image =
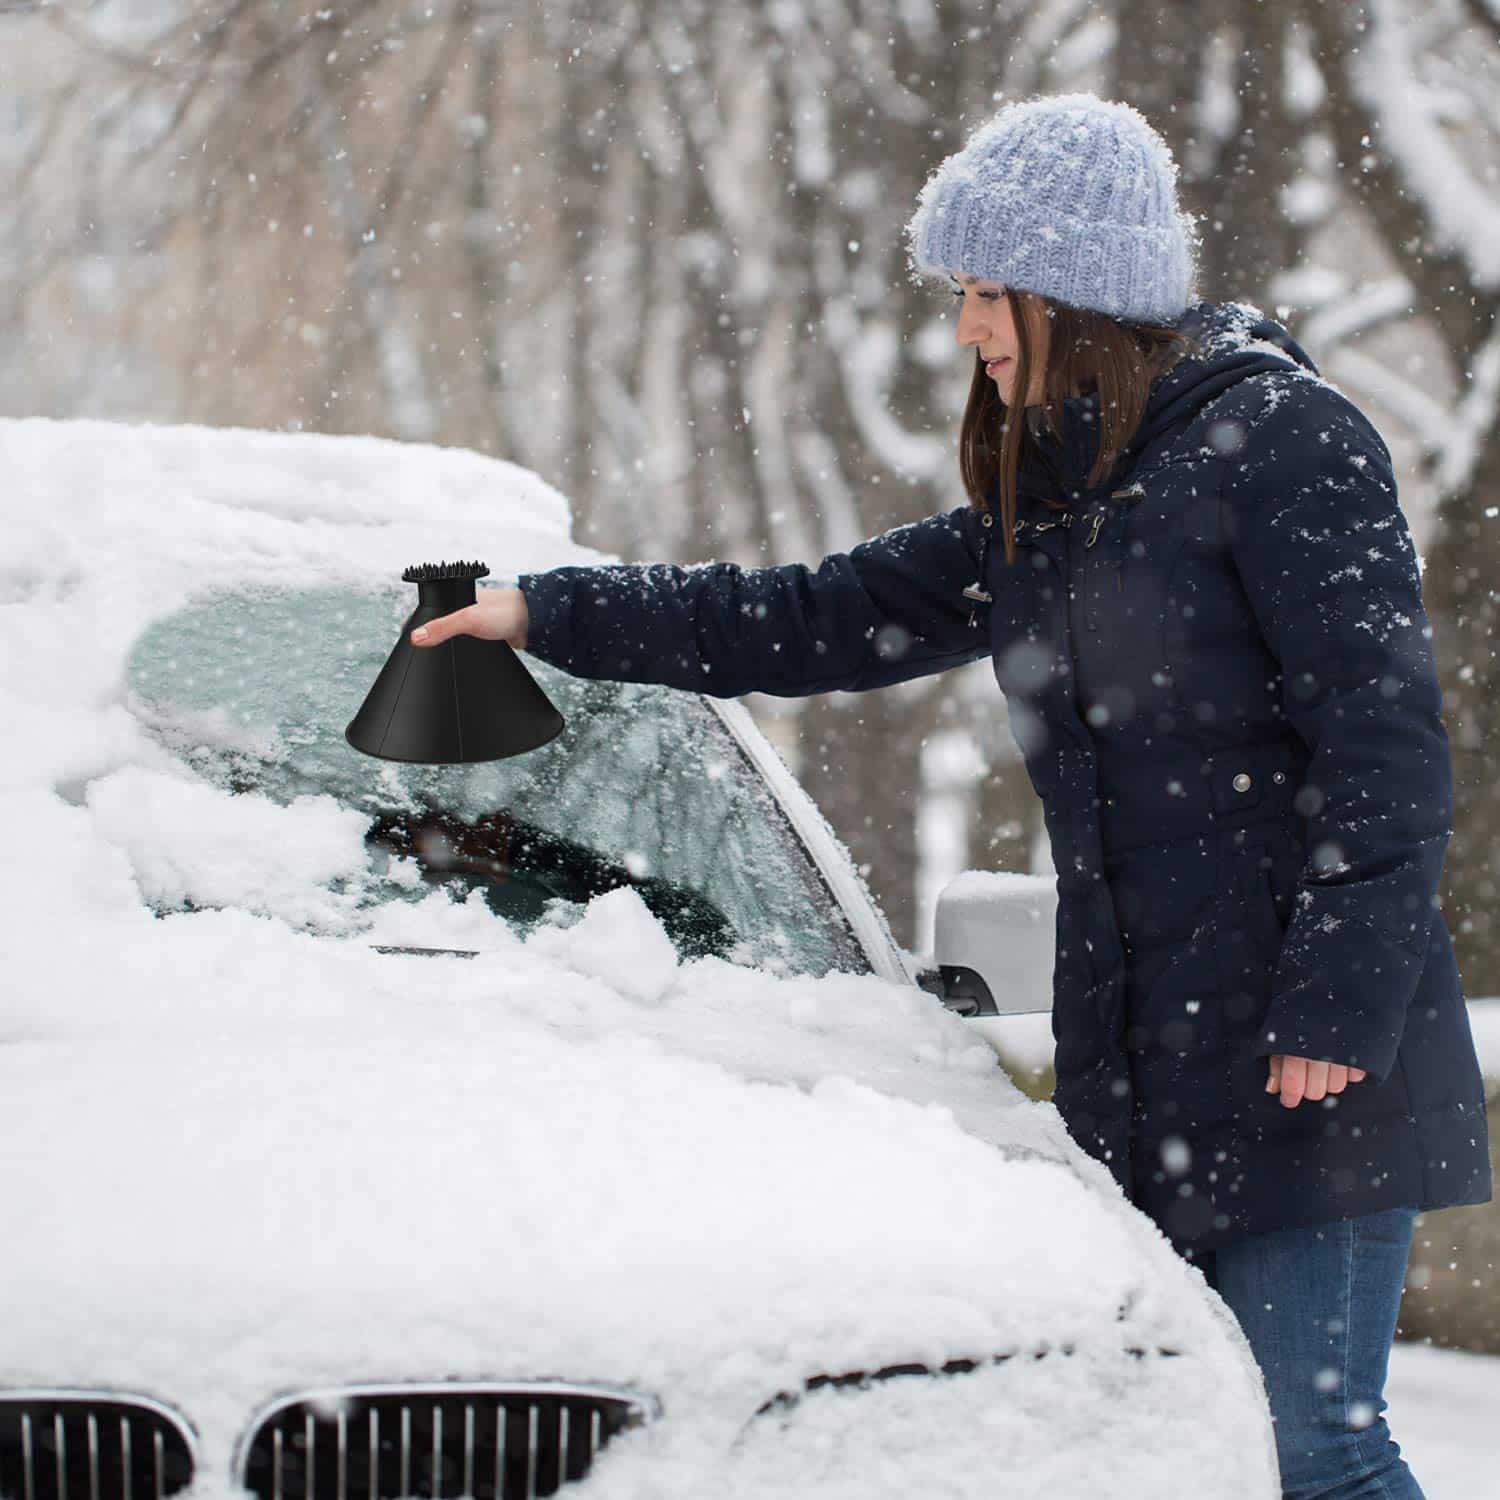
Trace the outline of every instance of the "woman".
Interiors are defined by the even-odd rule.
[[[818,564],[566,567],[531,575],[426,628],[426,645],[461,631],[508,640],[577,675],[662,683],[718,695],[868,690],[990,655],[1049,830],[1059,897],[1055,970],[1056,1106],[1080,1145],[1099,1159],[1235,1310],[1265,1374],[1288,1495],[1420,1495],[1379,1412],[1415,1211],[1489,1198],[1484,1098],[1449,934],[1436,900],[1451,811],[1450,762],[1416,560],[1384,442],[1279,324],[1242,305],[1192,301],[1192,232],[1176,201],[1176,168],[1161,137],[1129,106],[1068,94],[1008,105],[932,174],[909,227],[916,274],[947,276],[960,303],[956,338],[977,356],[959,447],[969,504],[891,530]]]

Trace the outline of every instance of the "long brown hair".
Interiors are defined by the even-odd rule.
[[[1043,317],[1051,320],[1050,348],[1043,382],[1044,409],[1054,432],[1062,435],[1065,397],[1097,390],[1101,429],[1098,456],[1085,482],[1091,488],[1104,481],[1145,416],[1151,383],[1193,347],[1193,341],[1171,325],[1128,321],[1003,287],[1014,322],[1018,348],[1014,393],[1028,392]],[[1014,563],[1017,475],[1022,443],[1030,440],[1020,405],[1012,416],[976,350],[975,371],[960,430],[959,449],[960,473],[972,507],[983,513],[986,495],[999,479],[1002,532],[1007,563]]]

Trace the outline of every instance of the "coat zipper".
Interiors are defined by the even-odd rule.
[[[1125,531],[1128,506],[1122,503],[1117,510],[1115,543],[1117,556],[1115,575],[1117,591],[1123,591],[1123,568],[1125,560]],[[1111,493],[1111,498],[1133,502],[1144,498],[1146,491],[1138,481]],[[1100,521],[1102,525],[1103,515],[1101,510]],[[1097,537],[1098,525],[1094,530]]]
[[[1123,591],[1124,541],[1128,502],[1141,499],[1145,493],[1144,486],[1136,482],[1110,492],[1107,500],[1100,498],[1089,512],[1090,527],[1084,545],[1085,551],[1091,550],[1098,540],[1109,512],[1109,501],[1116,501],[1114,543],[1116,551],[1115,578],[1117,591]],[[1093,594],[1095,569],[1099,566],[1090,559],[1083,559],[1079,581],[1083,596],[1083,618],[1087,631],[1097,630],[1098,612]]]
[[[983,587],[987,577],[987,561],[993,526],[993,516],[987,509],[980,519],[983,529],[979,565],[979,577],[974,584],[965,587],[962,591],[962,596],[974,602],[976,607],[971,609],[967,623],[970,628],[978,628],[977,604],[982,603],[988,604],[993,602],[993,595]]]

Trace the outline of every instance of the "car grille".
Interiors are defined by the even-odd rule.
[[[87,1392],[0,1392],[0,1500],[163,1500],[188,1486],[194,1469],[192,1437],[185,1423],[168,1409],[143,1398],[96,1395]]]
[[[276,1405],[258,1421],[245,1444],[240,1470],[242,1483],[261,1500],[397,1500],[401,1497],[472,1497],[476,1500],[527,1500],[551,1494],[588,1473],[597,1452],[617,1433],[656,1414],[644,1399],[623,1392],[563,1385],[476,1387],[446,1385],[439,1387],[343,1388],[300,1395]]]

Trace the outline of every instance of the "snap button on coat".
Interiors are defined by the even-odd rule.
[[[1022,454],[1013,566],[990,543],[997,497],[906,523],[810,566],[616,564],[523,574],[531,651],[576,675],[660,683],[721,696],[870,690],[989,657],[1046,823],[1059,889],[1052,993],[1057,1108],[1073,1136],[1187,1255],[1250,1235],[1408,1205],[1424,1209],[1486,1201],[1491,1190],[1483,1089],[1449,932],[1437,896],[1452,813],[1451,765],[1417,562],[1386,445],[1359,409],[1327,382],[1281,324],[1244,304],[1198,302],[1178,324],[1197,346],[1153,382],[1145,416],[1117,465],[1091,490],[1086,480],[1098,451],[1097,396],[1069,398],[1060,435],[1038,424]],[[1339,1095],[1289,1110],[1263,1088],[1274,1052],[1360,1066],[1369,1076]]]

